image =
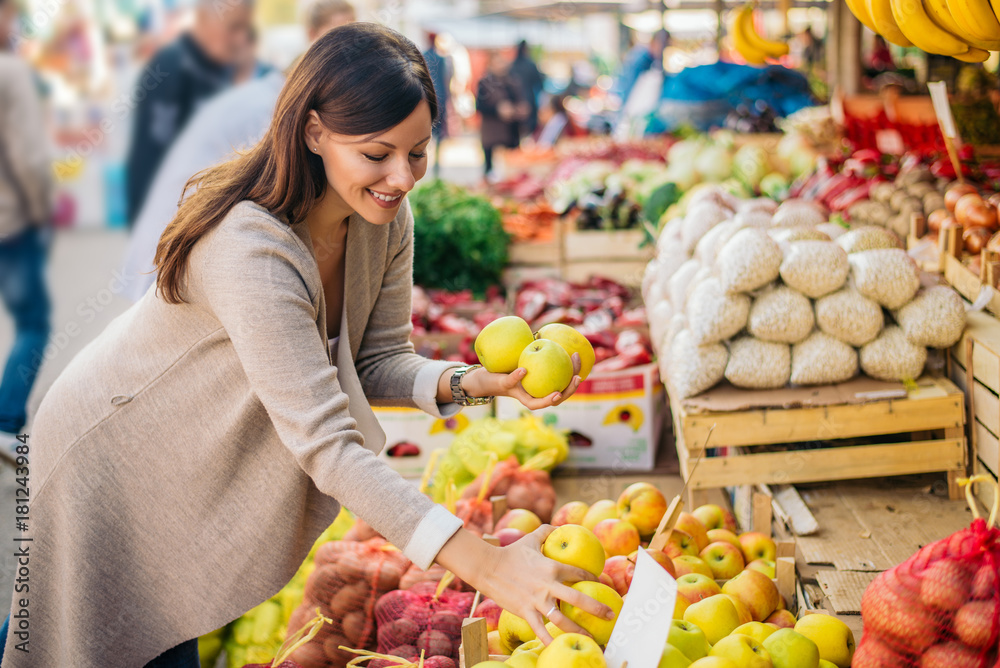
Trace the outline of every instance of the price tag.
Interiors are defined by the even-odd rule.
[[[901,133],[897,130],[893,129],[883,129],[876,132],[876,146],[879,151],[884,154],[895,155],[902,155],[906,149]]]
[[[940,124],[942,131],[946,138],[957,140],[959,139],[957,129],[948,98],[947,87],[945,82],[937,81],[939,82],[931,82],[927,84],[931,97],[934,110]]]
[[[677,596],[677,584],[675,579],[642,548],[638,552],[633,578],[624,604],[605,652],[605,658],[609,668],[619,668],[626,661],[629,668],[657,668],[669,633]]]

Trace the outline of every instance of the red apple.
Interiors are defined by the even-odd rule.
[[[530,533],[542,525],[541,519],[532,511],[520,508],[509,510],[498,520],[493,532],[497,532],[508,527],[519,529],[526,534]]]
[[[681,512],[674,528],[685,532],[691,536],[697,545],[699,551],[707,547],[710,541],[707,535],[707,530],[703,524],[693,515],[686,512]]]
[[[930,646],[922,655],[919,664],[920,668],[980,668],[984,665],[981,652],[968,647],[960,643],[951,642]]]
[[[723,580],[733,578],[741,572],[745,565],[742,553],[739,549],[727,542],[721,542],[710,543],[698,556],[705,561],[713,571],[713,578]]]
[[[995,646],[998,638],[998,628],[997,621],[1000,617],[1000,611],[996,600],[988,601],[973,601],[962,606],[956,613],[954,621],[954,630],[960,640],[971,647],[978,648],[984,648]]]
[[[691,514],[699,520],[704,525],[707,530],[718,529],[724,529],[734,533],[738,530],[734,516],[727,510],[716,504],[705,504],[693,510]]]
[[[785,609],[779,609],[781,610],[776,610],[764,620],[767,623],[773,624],[779,628],[794,628],[796,621],[797,621],[794,615],[789,611]]]
[[[498,604],[491,599],[488,598],[481,600],[472,617],[481,617],[486,619],[488,632],[493,631],[498,629],[499,618],[502,610]]]
[[[680,531],[675,529],[669,534],[666,545],[661,549],[665,554],[673,559],[683,555],[697,556],[699,552],[697,545],[693,538],[684,531]]]
[[[772,579],[776,578],[776,564],[774,561],[763,559],[758,559],[748,563],[745,568],[752,570],[757,570]]]
[[[968,569],[964,564],[952,559],[945,559],[936,562],[928,567],[921,577],[920,597],[924,604],[932,608],[945,611],[956,610],[966,601],[970,592],[972,577]]]
[[[750,562],[758,559],[776,560],[776,545],[773,539],[769,536],[760,532],[748,532],[738,535],[739,542],[740,541],[746,562]]]
[[[632,484],[623,491],[619,497],[617,503],[618,516],[635,526],[641,537],[651,537],[658,527],[667,507],[667,502],[663,494],[655,487],[648,483],[641,482]]]
[[[746,605],[751,614],[753,621],[763,622],[776,610],[780,595],[774,582],[763,574],[753,570],[744,570],[723,585],[722,589],[723,593],[734,595]]]
[[[570,501],[559,508],[553,516],[551,524],[556,527],[568,524],[577,524],[582,525],[584,517],[589,509],[589,505],[580,501]]]
[[[713,572],[709,565],[699,557],[688,555],[682,555],[673,559],[673,563],[678,577],[691,573],[697,573],[714,578]]]
[[[604,548],[607,557],[619,555],[625,556],[638,549],[640,542],[639,531],[629,521],[618,519],[606,519],[597,523],[592,531]]]
[[[630,586],[634,572],[635,564],[628,557],[621,555],[616,555],[606,559],[604,570],[601,576],[606,576],[610,583],[605,583],[610,586],[622,596],[626,595]]]
[[[983,564],[976,572],[973,578],[971,594],[973,599],[989,599],[997,597],[997,566],[990,564]]]
[[[711,578],[701,574],[691,573],[677,578],[678,592],[684,596],[686,600],[693,604],[705,598],[721,593],[721,589],[717,583]]]
[[[677,575],[675,567],[672,560],[666,554],[661,551],[643,548],[650,557],[664,568],[670,575],[676,579]],[[635,564],[636,562],[638,551],[629,554],[628,556],[629,561]]]
[[[506,527],[495,532],[495,536],[498,540],[501,547],[506,546],[518,540],[526,535],[522,530],[511,527]]]
[[[711,529],[706,532],[710,542],[717,542],[721,541],[730,543],[742,551],[742,546],[736,534],[726,529]]]

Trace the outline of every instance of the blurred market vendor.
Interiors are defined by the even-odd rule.
[[[484,177],[489,180],[495,177],[493,166],[494,151],[497,147],[510,148],[518,148],[520,141],[520,125],[530,114],[530,106],[524,96],[522,88],[509,74],[509,63],[500,52],[493,52],[490,57],[488,69],[478,84],[476,98],[476,107],[481,116],[481,142],[484,154]]]
[[[284,72],[272,71],[261,77],[233,87],[207,102],[193,117],[170,148],[151,185],[144,204],[138,214],[125,255],[122,273],[126,283],[122,294],[137,302],[156,280],[154,257],[158,241],[167,225],[176,213],[186,182],[197,173],[231,158],[235,151],[249,148],[263,137],[269,127],[274,107],[285,81]],[[355,21],[355,8],[345,0],[316,0],[305,14],[306,36],[310,44],[331,29]]]
[[[193,27],[155,54],[139,76],[131,98],[135,103],[130,144],[126,158],[127,223],[130,228],[134,225],[145,199],[157,169],[170,146],[200,105],[233,82],[237,66],[246,51],[250,38],[253,0],[197,0]]]
[[[321,533],[346,506],[425,570],[435,561],[528,623],[543,643],[552,641],[544,619],[571,633],[582,629],[559,611],[558,600],[609,619],[613,611],[566,584],[595,576],[544,557],[539,547],[552,528],[546,526],[506,547],[492,547],[377,457],[386,440],[370,405],[417,407],[441,419],[496,396],[514,397],[530,409],[549,407],[571,396],[581,380],[576,374],[565,389],[534,399],[522,388],[523,368],[508,374],[418,356],[410,342],[414,220],[407,196],[426,171],[428,142],[439,107],[425,61],[412,41],[376,23],[353,23],[327,32],[310,47],[289,75],[264,138],[246,153],[194,176],[188,196],[160,239],[155,258],[158,283],[74,357],[41,401],[30,438],[31,498],[29,526],[21,534],[30,553],[31,595],[13,595],[3,668],[198,667],[197,637],[221,627],[274,595],[291,579]],[[18,650],[20,619],[30,615],[30,652]]]

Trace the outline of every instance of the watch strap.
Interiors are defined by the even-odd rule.
[[[455,370],[450,380],[450,385],[452,396],[454,403],[463,406],[485,405],[491,403],[495,397],[471,397],[461,388],[461,380],[467,373],[475,369],[482,368],[482,365],[478,364],[469,366],[460,367]]]

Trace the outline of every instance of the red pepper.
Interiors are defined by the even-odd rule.
[[[844,211],[857,202],[868,198],[871,183],[865,183],[856,187],[846,191],[835,197],[830,203],[829,208],[833,211]]]
[[[840,193],[856,185],[853,177],[846,174],[836,174],[824,183],[813,198],[829,208],[829,201]]]

